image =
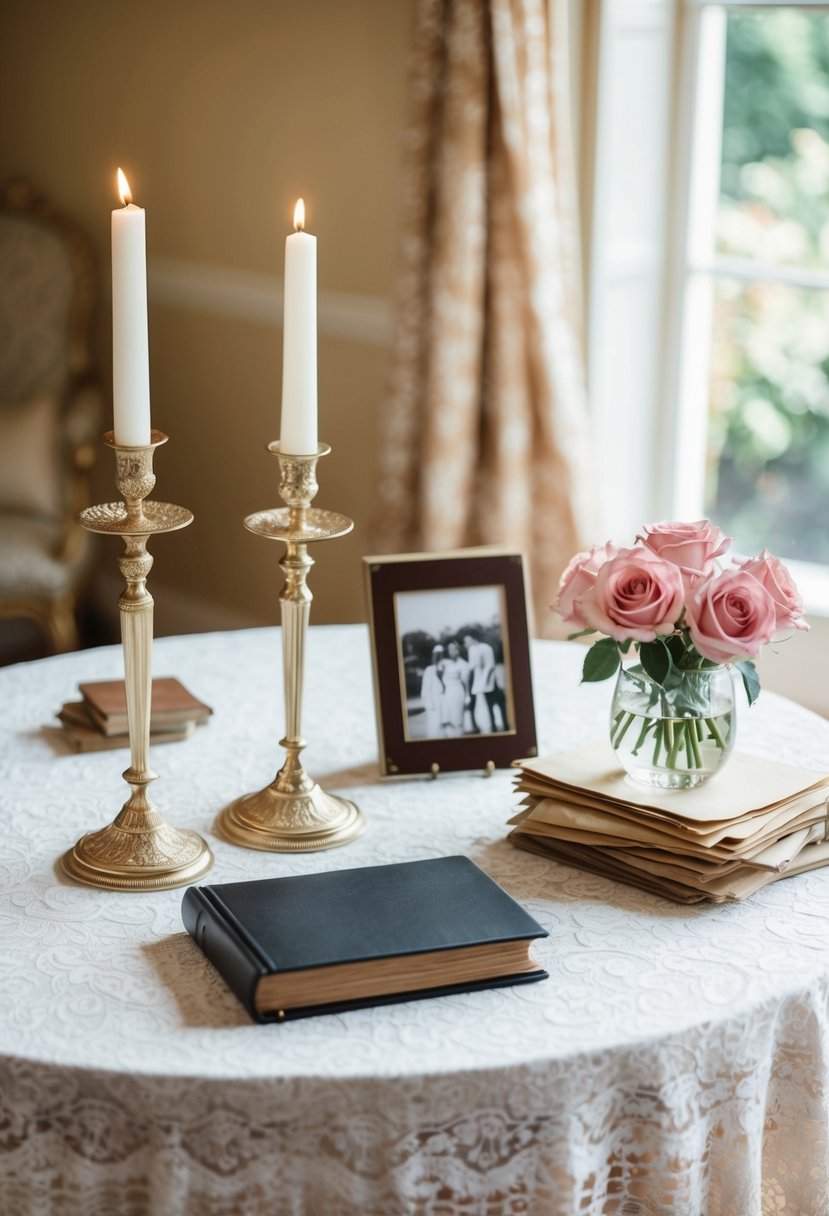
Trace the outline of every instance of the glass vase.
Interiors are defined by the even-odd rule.
[[[610,724],[611,744],[622,766],[632,779],[644,785],[661,789],[687,789],[697,786],[717,772],[732,752],[736,731],[736,712],[733,677],[729,667],[715,666],[685,670],[673,668],[662,685],[654,681],[639,664],[620,668],[613,697]]]

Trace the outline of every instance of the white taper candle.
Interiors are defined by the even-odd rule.
[[[317,313],[316,238],[304,230],[304,204],[301,198],[297,203],[294,215],[295,232],[286,238],[284,277],[283,344],[283,376],[280,445],[283,452],[298,455],[316,454],[317,449]]]
[[[117,444],[132,446],[147,445],[150,441],[150,406],[145,211],[132,203],[127,179],[119,168],[118,181],[123,207],[112,212],[112,289],[114,437]]]

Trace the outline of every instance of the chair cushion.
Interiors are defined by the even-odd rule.
[[[74,567],[63,564],[55,555],[61,536],[61,524],[18,516],[0,515],[0,599],[17,598],[49,599],[71,587],[76,571]]]
[[[59,486],[59,430],[58,403],[53,396],[42,396],[22,404],[0,408],[0,511],[17,512],[55,518],[63,508]]]

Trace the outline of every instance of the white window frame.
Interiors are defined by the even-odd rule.
[[[676,0],[593,0],[595,73],[584,75],[595,82],[593,94],[585,99],[584,130],[592,121],[595,131],[588,221],[588,388],[598,478],[597,524],[601,535],[629,545],[642,525],[660,514],[657,473],[663,446],[661,401],[664,372],[659,356],[666,344],[664,305],[669,196]]]
[[[829,274],[763,265],[713,254],[713,232],[718,197],[722,96],[726,8],[781,7],[781,0],[597,0],[595,131],[592,202],[589,229],[588,381],[601,496],[599,512],[604,534],[628,544],[642,524],[657,518],[699,518],[703,512],[713,293],[716,274],[829,290]],[[788,561],[811,613],[829,617],[829,566]],[[791,6],[829,11],[824,0],[791,0]],[[630,169],[631,129],[636,132],[636,176]],[[612,210],[621,206],[622,220]],[[627,125],[618,122],[620,109]]]

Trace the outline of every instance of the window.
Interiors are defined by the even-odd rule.
[[[790,563],[811,607],[829,613],[829,4],[711,3],[706,0],[598,0],[596,123],[590,247],[589,380],[607,534],[625,542],[649,518],[715,518],[746,554],[766,545]]]
[[[765,546],[789,560],[829,568],[829,12],[825,6],[781,4],[752,8],[707,4],[689,18],[696,54],[696,68],[687,102],[691,114],[686,225],[682,247],[677,398],[680,404],[674,455],[676,513],[689,517],[707,513],[733,535],[743,553]]]

